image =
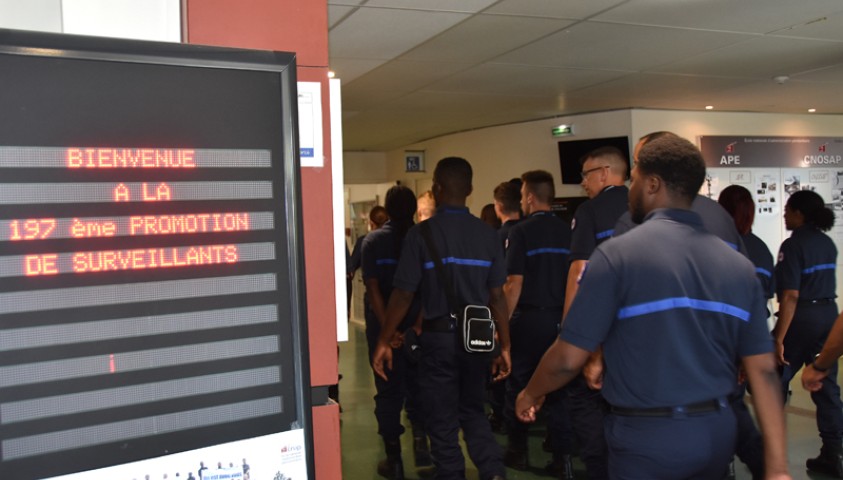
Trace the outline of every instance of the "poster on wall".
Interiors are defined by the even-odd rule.
[[[791,195],[798,191],[809,190],[818,193],[836,214],[835,227],[827,233],[835,242],[839,251],[843,251],[843,138],[820,137],[726,136],[701,136],[699,143],[707,168],[707,176],[699,193],[716,201],[721,191],[729,185],[741,185],[751,192],[755,205],[755,220],[752,231],[761,238],[775,256],[783,240],[789,236],[783,221],[783,207]],[[842,268],[838,268],[838,297],[843,287]],[[838,264],[843,266],[843,258],[838,257]]]

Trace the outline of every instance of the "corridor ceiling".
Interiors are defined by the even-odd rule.
[[[702,110],[709,104],[717,111],[804,113],[814,107],[818,114],[843,114],[843,0],[328,0],[330,67],[342,81],[344,150],[354,151],[386,151],[442,135],[484,127],[582,113],[627,108]]]

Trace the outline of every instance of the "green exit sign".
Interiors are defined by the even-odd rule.
[[[554,137],[563,136],[573,135],[573,125],[560,125],[552,129],[552,134]]]

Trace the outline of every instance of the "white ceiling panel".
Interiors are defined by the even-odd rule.
[[[335,72],[336,77],[341,79],[344,84],[350,83],[359,77],[376,68],[386,63],[386,60],[373,60],[345,58],[337,58],[331,57],[329,68]]]
[[[422,60],[455,61],[466,63],[480,62],[510,51],[570,25],[571,21],[557,19],[477,15],[402,55],[401,59]]]
[[[449,92],[457,92],[461,91],[506,94],[537,95],[554,95],[613,80],[629,73],[623,72],[600,70],[576,69],[564,69],[549,67],[531,67],[496,64],[484,64],[429,85],[425,90]]]
[[[837,0],[671,0],[634,0],[599,15],[597,19],[644,25],[656,25],[709,30],[755,33],[766,33],[790,26],[807,22],[824,16],[829,13],[843,10],[843,2]]]
[[[774,35],[804,38],[823,39],[839,41],[843,41],[843,14],[836,14],[823,17],[807,23],[796,25],[774,32]]]
[[[603,11],[628,2],[630,0],[590,0],[586,1],[580,0],[502,0],[486,11],[486,13],[494,13],[510,15],[518,15],[575,19],[584,19]]]
[[[468,18],[467,14],[369,8],[362,8],[357,10],[330,31],[330,56],[366,59],[378,59],[389,60],[425,41],[435,35]]]
[[[365,4],[366,7],[382,7],[400,9],[427,10],[432,11],[476,13],[486,8],[498,0],[425,0],[421,1],[417,0],[368,0]]]
[[[350,13],[355,10],[356,7],[352,6],[340,6],[328,5],[328,23],[329,29],[334,27],[337,23],[343,19]]]
[[[330,65],[343,80],[343,125],[346,150],[387,150],[409,145],[424,139],[475,128],[580,113],[624,108],[701,109],[710,103],[718,111],[738,111],[803,113],[809,106],[823,113],[843,113],[843,0],[497,0],[424,0],[330,0]],[[778,86],[770,78],[776,75],[791,75],[790,81]]]
[[[580,68],[598,68],[631,71],[642,71],[672,61],[743,41],[753,37],[740,34],[722,33],[654,27],[647,27],[596,22],[584,22],[498,58],[494,62],[527,65],[538,65]]]
[[[738,76],[766,79],[779,75],[790,75],[823,67],[843,63],[843,43],[765,36],[709,52],[693,56],[664,65],[653,70],[664,72],[701,75]]]

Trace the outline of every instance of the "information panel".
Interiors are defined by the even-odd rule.
[[[0,354],[0,478],[25,480],[71,474],[141,461],[152,479],[180,473],[168,456],[180,452],[204,452],[215,445],[247,445],[242,452],[274,452],[284,444],[297,453],[296,478],[311,468],[306,355],[295,117],[295,69],[293,55],[285,54],[6,31],[0,30],[0,112]],[[231,478],[248,478],[249,465],[270,474],[291,475],[262,458],[213,458],[194,453],[190,457]],[[201,466],[184,464],[183,478]],[[255,438],[276,439],[253,444]]]

